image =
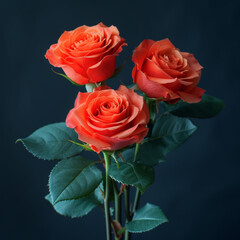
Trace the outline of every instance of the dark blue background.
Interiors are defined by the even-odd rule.
[[[27,136],[38,128],[49,123],[64,121],[67,114],[73,103],[79,89],[51,71],[50,66],[44,55],[49,46],[56,42],[63,30],[70,30],[84,24],[91,26],[101,21],[108,25],[114,25],[118,27],[122,37],[126,38],[128,45],[118,58],[119,65],[142,40],[147,38],[158,40],[169,37],[176,47],[194,54],[204,68],[199,86],[207,90],[207,93],[225,100],[226,106],[220,115],[212,119],[193,121],[201,127],[182,147],[168,155],[167,162],[156,168],[156,180],[154,185],[149,188],[142,198],[141,205],[147,201],[159,205],[169,218],[169,222],[147,233],[134,235],[134,239],[191,240],[211,240],[240,239],[239,223],[240,209],[240,196],[239,121],[239,91],[240,87],[239,70],[239,47],[240,1],[177,1],[164,0],[152,1],[86,1],[58,0],[26,1],[10,0],[1,4],[1,83],[1,157],[0,238],[4,240],[53,239],[105,239],[104,218],[101,210],[96,210],[84,218],[74,220],[58,215],[44,198],[48,190],[47,185],[49,172],[55,163],[36,159],[25,150],[21,144],[13,144],[17,138]],[[126,67],[116,80],[112,80],[111,85],[117,87],[121,81],[131,83],[131,70],[133,66],[130,60]]]

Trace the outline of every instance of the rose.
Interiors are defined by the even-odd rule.
[[[114,72],[116,64],[116,57],[122,50],[122,46],[126,45],[125,40],[119,36],[119,30],[114,26],[108,27],[101,23],[97,24],[97,25],[90,27],[84,25],[79,27],[72,31],[65,31],[59,39],[57,44],[52,44],[47,51],[45,56],[53,66],[62,68],[66,75],[74,82],[81,85],[89,83],[101,82],[112,76]]]
[[[170,103],[174,103],[181,99],[186,102],[191,103],[199,102],[205,90],[202,89],[196,86],[200,79],[202,67],[192,54],[184,52],[180,52],[168,39],[165,39],[160,41],[144,40],[134,51],[132,59],[135,64],[132,73],[133,80],[138,86],[148,97],[157,98],[161,101],[166,101]]]
[[[71,128],[74,128],[77,133],[80,140],[89,144],[89,145],[94,151],[99,152],[103,150],[107,150],[114,151],[135,143],[140,143],[148,133],[148,128],[145,127],[149,120],[149,110],[142,96],[139,95],[133,90],[121,85],[116,91],[105,86],[102,87],[96,88],[95,87],[94,92],[83,93],[79,92],[75,102],[75,106],[69,113],[66,120],[66,125]]]

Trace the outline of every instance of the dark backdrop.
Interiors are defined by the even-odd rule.
[[[90,1],[56,0],[29,1],[10,0],[1,3],[1,126],[1,130],[0,221],[0,238],[4,240],[53,239],[105,239],[104,218],[101,210],[96,210],[82,219],[71,219],[58,215],[44,198],[47,193],[48,174],[55,163],[36,159],[25,150],[21,144],[13,144],[17,138],[26,136],[45,124],[64,121],[67,114],[73,103],[79,89],[68,82],[63,78],[52,73],[51,68],[44,55],[50,44],[55,43],[63,30],[70,30],[84,24],[92,26],[101,21],[108,25],[114,25],[118,27],[122,37],[126,38],[128,45],[118,58],[118,63],[122,62],[142,40],[147,38],[158,40],[168,37],[182,51],[192,52],[204,67],[201,81],[199,86],[207,90],[207,92],[224,100],[226,105],[221,114],[213,119],[193,121],[201,127],[182,147],[169,154],[165,163],[156,168],[156,180],[154,185],[150,187],[142,198],[141,205],[147,201],[159,205],[169,218],[169,222],[147,233],[134,235],[134,239],[193,240],[209,240],[240,239],[239,223],[240,207],[240,184],[239,173],[240,169],[239,148],[239,91],[240,87],[239,70],[239,45],[240,1],[223,1],[173,1],[169,0],[147,1]],[[120,82],[131,83],[131,70],[133,66],[130,60],[126,67],[116,80],[111,81],[112,86],[118,86]]]

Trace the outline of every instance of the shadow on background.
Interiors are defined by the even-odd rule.
[[[118,58],[119,65],[143,39],[159,40],[167,37],[181,50],[193,53],[204,68],[199,87],[207,89],[207,93],[225,100],[226,106],[220,115],[212,119],[193,121],[201,127],[182,147],[167,156],[167,162],[156,167],[156,183],[149,188],[142,198],[141,205],[148,201],[161,207],[168,217],[169,222],[148,233],[134,235],[134,239],[193,240],[235,240],[240,239],[239,224],[240,181],[239,176],[240,165],[239,156],[239,91],[240,87],[239,70],[239,47],[240,1],[171,1],[167,0],[153,1],[103,1],[99,2],[63,0],[53,1],[22,1],[12,0],[1,4],[2,31],[1,74],[2,97],[1,118],[1,159],[0,238],[4,240],[53,239],[105,239],[104,217],[100,209],[94,211],[83,219],[71,219],[58,215],[44,198],[48,191],[47,185],[49,172],[55,163],[36,159],[27,152],[21,144],[13,144],[18,137],[25,137],[41,126],[51,123],[64,121],[68,112],[72,107],[79,89],[51,71],[50,66],[44,55],[49,46],[56,42],[63,30],[70,30],[84,24],[91,26],[101,21],[105,24],[117,26],[122,37],[126,38],[128,44]],[[131,72],[133,65],[130,60],[122,73],[108,84],[116,88],[121,82],[131,84]]]

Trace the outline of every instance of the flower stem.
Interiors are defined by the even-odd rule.
[[[130,221],[131,219],[130,215],[129,202],[129,186],[125,186],[124,191],[125,207],[126,223]],[[125,240],[130,240],[130,234],[126,229],[125,232]]]
[[[141,194],[139,188],[136,189],[134,204],[133,203],[133,208],[131,214],[132,212],[132,216],[131,216],[132,218],[134,214],[138,207],[138,206],[140,199]],[[136,161],[137,155],[141,145],[141,143],[137,144],[136,145],[134,158],[134,162]]]
[[[139,202],[140,198],[140,191],[138,187],[136,190],[136,191],[134,203],[132,212],[134,215],[134,213],[138,207]],[[141,144],[142,143],[140,143],[136,144],[136,145],[134,157],[134,162],[136,161],[137,155],[139,151]]]
[[[109,205],[109,173],[110,157],[111,156],[104,152],[103,153],[105,162],[106,178],[105,194],[104,203],[105,214],[106,226],[106,234],[107,240],[111,240],[112,239],[111,234],[110,216]]]
[[[127,221],[130,221],[129,205],[129,186],[125,186],[124,191],[124,195],[125,199],[124,197],[125,203],[125,213]]]
[[[131,240],[131,236],[129,232],[126,230],[125,231],[125,237],[124,235],[125,239],[126,240]]]
[[[115,218],[120,224],[121,222],[121,196],[119,196],[119,195],[116,183],[117,182],[113,181],[114,198],[115,204]]]
[[[134,159],[133,162],[135,162],[137,158],[137,155],[141,145],[141,143],[137,143],[135,149]]]
[[[140,199],[141,194],[139,188],[137,188],[136,191],[134,203],[132,213],[135,214],[133,213],[137,210]]]

